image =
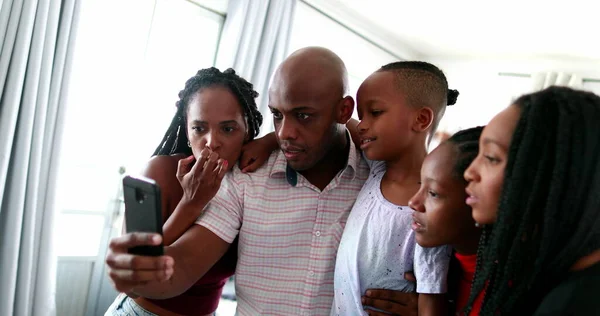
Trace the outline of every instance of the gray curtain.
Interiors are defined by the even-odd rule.
[[[254,84],[256,90],[260,95],[257,101],[259,108],[265,119],[261,131],[261,136],[273,130],[272,117],[268,107],[268,98],[267,94],[272,74],[278,65],[287,57],[289,40],[297,0],[230,0],[217,55],[216,66],[222,70],[229,67],[234,68],[240,75]]]
[[[70,55],[78,11],[78,0],[2,0],[0,12],[0,264],[0,315],[55,315],[56,258],[52,249],[55,181],[60,144],[61,124],[64,110],[62,106],[68,79]]]

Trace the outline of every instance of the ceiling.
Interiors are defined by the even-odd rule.
[[[596,1],[534,1],[517,1],[513,0],[497,1],[455,1],[357,0],[304,0],[307,2],[362,33],[381,45],[392,46],[399,54],[406,57],[453,58],[504,58],[511,59],[550,58],[576,60],[600,61],[600,20],[597,16],[599,6]]]
[[[226,14],[228,5],[229,5],[229,0],[187,0],[200,5],[217,13],[224,15]]]

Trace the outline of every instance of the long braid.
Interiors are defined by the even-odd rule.
[[[249,134],[251,139],[258,136],[263,120],[262,115],[258,109],[255,100],[260,95],[253,89],[253,85],[244,79],[238,76],[233,69],[229,68],[222,73],[227,76],[230,87],[239,99],[243,106],[245,117],[247,117]]]
[[[496,223],[484,229],[478,252],[477,268],[469,302],[469,310],[478,294],[485,289],[485,295],[480,315],[504,315],[531,314],[540,303],[542,299],[561,279],[576,260],[600,248],[600,199],[597,194],[600,188],[600,128],[597,124],[600,119],[600,97],[589,93],[562,87],[551,87],[543,91],[523,96],[514,103],[521,108],[521,117],[513,135],[507,163]]]
[[[446,143],[452,144],[457,153],[456,159],[453,170],[454,177],[464,182],[465,187],[467,183],[463,176],[465,171],[478,155],[479,147],[479,139],[483,129],[483,126],[479,126],[459,131],[446,140],[443,144]],[[457,311],[456,300],[458,293],[458,289],[460,281],[462,268],[455,257],[451,255],[447,284],[448,282],[448,292],[447,294],[450,300],[449,305],[449,314],[455,314]]]
[[[247,125],[249,140],[251,140],[259,134],[263,119],[262,115],[258,109],[255,100],[258,94],[253,88],[252,84],[236,74],[234,70],[230,68],[222,72],[215,67],[198,70],[197,74],[186,81],[184,89],[179,92],[179,99],[176,103],[177,110],[161,142],[152,155],[170,155],[180,153],[186,155],[191,155],[192,151],[188,144],[188,138],[186,133],[187,125],[186,118],[188,105],[197,92],[204,88],[215,86],[219,86],[227,88],[234,94],[243,110]]]
[[[454,168],[454,172],[457,177],[464,180],[463,175],[465,171],[476,157],[479,150],[479,139],[484,126],[480,126],[459,131],[450,137],[447,141],[455,145],[458,152],[457,161]]]
[[[184,107],[180,107],[178,106],[175,114],[163,138],[158,147],[154,150],[153,156],[158,155],[168,155],[176,153],[180,153],[188,156],[192,154],[191,148],[187,147],[187,136],[185,136],[185,132]],[[178,136],[180,129],[183,131],[184,137],[180,138]],[[183,144],[179,144],[183,141]]]

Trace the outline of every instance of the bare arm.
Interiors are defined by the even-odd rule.
[[[163,239],[165,245],[169,245],[176,241],[187,229],[191,227],[196,220],[202,213],[204,208],[215,195],[227,170],[227,161],[219,158],[219,155],[206,149],[201,152],[199,159],[194,164],[194,158],[191,156],[178,161],[177,174],[178,183],[172,185],[180,185],[183,190],[181,197],[172,214],[168,218],[163,226]]]
[[[203,209],[198,207],[191,203],[184,197],[180,201],[172,214],[167,220],[163,226],[163,235],[164,245],[168,246],[173,244],[177,240],[184,235],[187,230],[193,227],[194,223],[202,213]]]
[[[177,296],[186,291],[210,269],[223,255],[231,245],[204,227],[199,225],[195,225],[182,235],[175,243],[165,248],[165,256],[151,257],[131,255],[127,253],[127,249],[134,246],[160,244],[160,235],[143,233],[132,233],[113,239],[106,260],[109,270],[109,275],[118,291],[129,293],[133,292],[140,296],[157,299],[163,299]]]
[[[159,257],[139,256],[128,254],[127,250],[132,247],[144,245],[158,245],[162,242],[162,238],[159,234],[139,233],[130,233],[120,237],[112,239],[106,259],[110,278],[118,291],[128,293],[132,292],[145,297],[162,299],[179,295],[200,279],[223,255],[229,247],[229,243],[222,239],[205,227],[198,225],[192,225],[182,236],[169,246],[165,248],[165,255]],[[202,194],[196,195],[199,191],[199,183],[195,180],[203,178],[198,176],[201,168],[198,162],[186,174],[178,174],[178,178],[187,193],[190,209],[203,210],[207,202],[201,198]],[[232,223],[241,224],[241,219],[239,215],[242,205],[238,204],[239,208],[217,210],[230,213]],[[230,189],[223,193],[225,199],[231,201],[239,197],[233,183],[229,183]],[[229,241],[233,240],[238,231],[233,228],[228,234],[233,237]]]
[[[258,139],[256,139],[244,145],[241,156],[239,160],[239,168],[244,172],[252,172],[258,169],[266,162],[273,151],[279,149],[279,146],[274,132],[272,132]]]
[[[161,212],[163,223],[168,217],[172,210],[170,201],[172,196],[180,197],[182,194],[182,190],[177,180],[176,176],[177,166],[176,161],[181,158],[183,158],[182,154],[181,156],[155,156],[151,158],[142,171],[141,175],[154,180],[159,186],[161,194]],[[126,221],[123,221],[121,236],[125,236],[127,234],[126,225]],[[129,297],[136,298],[138,295],[130,291],[126,292]],[[165,231],[163,226],[163,241]]]
[[[141,174],[156,181],[160,188],[161,192],[163,227],[163,239],[164,245],[170,245],[182,235],[196,220],[201,214],[205,206],[214,196],[218,190],[222,179],[227,169],[226,160],[219,159],[219,155],[205,148],[196,163],[193,156],[186,157],[182,155],[153,157]]]
[[[356,147],[360,147],[360,138],[358,134],[358,127],[359,121],[353,118],[352,118],[347,122],[346,126],[349,131],[351,135],[351,137]]]
[[[419,315],[419,294],[412,292],[406,292],[381,289],[368,289],[362,299],[363,306],[368,306],[385,311],[385,313],[372,310],[365,310],[369,316],[383,316],[387,315],[414,316]],[[404,276],[406,280],[416,283],[416,278],[412,272],[407,272]]]
[[[440,316],[447,315],[448,311],[446,295],[444,294],[420,294],[418,298],[418,316]]]
[[[381,289],[368,289],[362,299],[363,306],[367,306],[385,311],[386,312],[381,312],[373,310],[365,310],[369,316],[383,316],[388,315],[413,316],[419,315],[418,310],[421,306],[418,306],[418,298],[420,295],[416,293]]]
[[[136,287],[133,292],[141,296],[151,298],[168,298],[178,296],[187,290],[203,276],[226,252],[230,245],[206,228],[199,225],[194,225],[188,230],[176,241],[172,245],[165,248],[165,254],[174,258],[173,274],[167,282],[150,282],[142,287]]]
[[[161,194],[161,208],[163,224],[167,222],[171,216],[177,204],[181,199],[183,195],[183,191],[176,177],[177,171],[178,161],[187,157],[183,155],[165,156],[153,156],[140,174],[154,180],[159,186]],[[169,245],[180,236],[192,225],[195,220],[191,220],[185,219],[185,229],[176,233],[172,228],[167,227],[167,225],[163,225],[163,244]],[[180,218],[182,214],[180,210],[179,214]]]

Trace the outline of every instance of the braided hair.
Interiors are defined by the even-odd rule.
[[[199,70],[195,75],[186,81],[184,89],[179,92],[179,99],[176,103],[177,110],[161,142],[155,150],[153,155],[169,155],[181,153],[187,155],[191,155],[192,151],[188,144],[188,138],[186,133],[187,125],[187,109],[190,102],[199,90],[210,87],[217,86],[223,87],[229,89],[237,99],[242,108],[247,125],[249,140],[251,140],[258,135],[263,118],[256,105],[255,99],[259,94],[253,90],[253,85],[238,75],[230,68],[222,72],[214,67]]]
[[[490,228],[485,226],[478,250],[476,274],[472,286],[467,312],[471,309],[474,301],[478,294],[485,291],[481,315],[523,315],[532,314],[543,298],[555,286],[577,260],[600,248],[600,127],[600,97],[588,92],[579,91],[564,87],[551,87],[542,91],[522,96],[515,103],[521,110],[521,116],[513,134],[506,165],[502,192],[499,202],[496,222]]]
[[[480,126],[459,131],[446,140],[443,144],[447,143],[453,146],[456,151],[456,160],[454,166],[453,173],[454,177],[463,181],[465,187],[467,183],[463,176],[465,171],[474,160],[478,154],[479,148],[479,139],[484,127]],[[454,254],[451,256],[448,277],[448,291],[447,295],[449,299],[448,307],[449,311],[448,315],[454,315],[456,311],[456,301],[458,294],[458,289],[462,275],[462,269]]]
[[[421,61],[400,61],[387,64],[381,67],[378,71],[393,71],[396,75],[397,83],[399,87],[406,96],[409,104],[416,107],[421,107],[426,106],[431,108],[435,114],[430,134],[431,136],[436,131],[440,121],[444,114],[446,106],[455,105],[459,94],[458,90],[448,89],[448,81],[443,71],[433,64]]]
[[[458,153],[457,160],[453,171],[454,175],[464,180],[464,173],[476,157],[478,155],[479,147],[479,139],[483,129],[483,126],[479,126],[459,131],[453,135],[446,141],[453,145],[454,145]]]

